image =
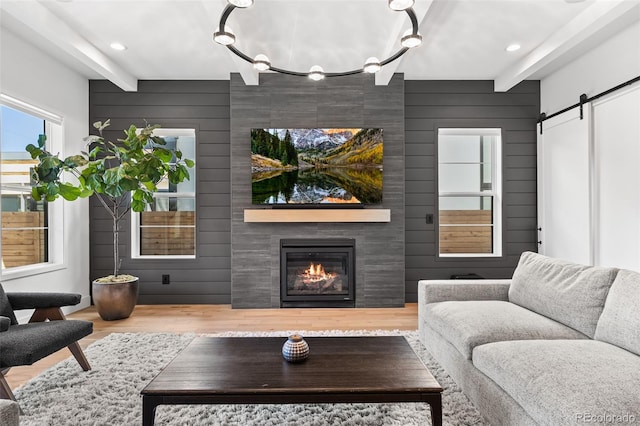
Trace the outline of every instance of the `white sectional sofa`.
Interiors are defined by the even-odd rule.
[[[422,343],[442,365],[492,425],[640,424],[640,273],[627,270],[585,266],[525,251],[521,258],[511,280],[419,280],[419,332]]]

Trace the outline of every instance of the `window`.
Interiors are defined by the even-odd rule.
[[[142,213],[132,213],[132,252],[134,258],[194,258],[196,253],[195,248],[196,209],[195,188],[196,183],[195,166],[189,170],[190,179],[176,185],[169,183],[167,179],[158,185],[158,190],[154,195],[155,202]],[[159,128],[153,134],[164,138],[169,148],[174,148],[181,151],[184,158],[195,160],[195,129],[165,129]]]
[[[39,135],[43,134],[47,135],[47,150],[60,152],[62,136],[61,118],[52,114],[2,94],[0,107],[1,175],[1,220],[2,277],[7,278],[29,275],[36,269],[62,263],[62,225],[62,203],[50,204],[45,201],[35,202],[31,196],[30,175],[32,166],[37,163],[24,148],[29,144],[37,144]]]
[[[439,214],[439,255],[443,257],[466,256],[500,256],[502,243],[501,228],[501,129],[444,129],[438,129],[438,192]]]

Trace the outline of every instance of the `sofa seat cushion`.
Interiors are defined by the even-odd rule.
[[[521,256],[512,278],[512,282],[509,291],[509,301],[553,319],[579,331],[593,339],[597,323],[604,307],[605,300],[618,270],[614,268],[597,267],[582,265],[563,260],[551,258],[532,252],[525,252]]]
[[[595,335],[595,339],[607,342],[623,348],[640,355],[640,306],[640,273],[627,270],[620,270],[609,292],[604,309],[598,323]]]
[[[503,389],[540,425],[566,425],[592,423],[632,423],[640,419],[640,357],[621,348],[603,342],[590,340],[531,340],[493,343],[476,347],[473,352],[473,365]]]
[[[427,325],[446,339],[457,348],[460,353],[468,359],[471,359],[474,347],[488,343],[507,340],[555,339],[586,339],[586,336],[564,325],[514,304],[503,301],[450,301],[428,304],[425,308],[425,321]]]

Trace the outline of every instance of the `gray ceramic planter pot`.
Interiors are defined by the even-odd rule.
[[[136,304],[138,295],[139,279],[136,277],[134,281],[119,283],[102,283],[93,281],[92,286],[92,293],[93,301],[101,318],[107,321],[129,318]]]

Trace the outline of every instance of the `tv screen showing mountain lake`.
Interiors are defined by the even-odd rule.
[[[251,129],[252,204],[378,204],[382,203],[383,181],[383,129],[375,128],[346,129],[342,128],[316,129]]]

